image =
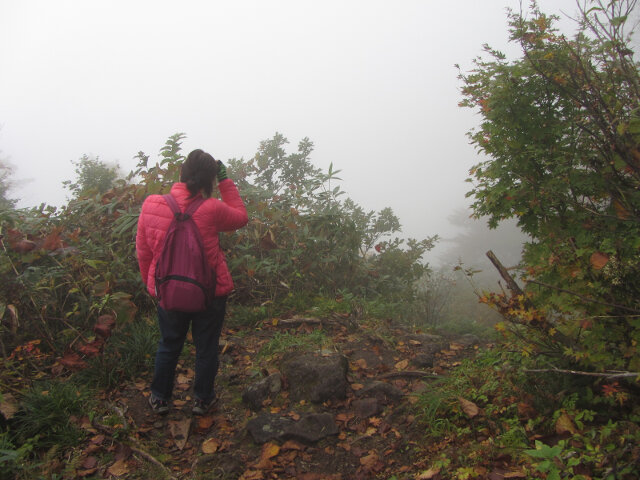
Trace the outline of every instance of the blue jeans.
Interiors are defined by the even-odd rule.
[[[206,311],[193,313],[166,311],[159,306],[157,308],[161,337],[156,354],[154,375],[151,386],[151,391],[154,396],[165,401],[169,401],[172,395],[176,368],[190,324],[192,325],[192,335],[196,351],[194,393],[195,397],[206,402],[211,400],[215,397],[214,384],[219,365],[218,353],[220,337],[225,313],[227,297],[216,297],[211,305]]]

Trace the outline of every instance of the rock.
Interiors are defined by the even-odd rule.
[[[404,392],[396,387],[388,383],[380,381],[373,381],[365,386],[357,392],[358,396],[363,397],[372,397],[378,400],[381,404],[385,404],[395,402],[399,400],[404,396]]]
[[[242,397],[243,401],[248,404],[252,410],[260,410],[265,400],[272,397],[281,391],[282,387],[282,378],[279,373],[275,373],[251,385],[243,392]]]
[[[294,440],[308,444],[314,443],[330,435],[335,435],[339,433],[338,427],[335,423],[331,414],[326,413],[318,414],[312,413],[301,416],[300,420],[296,421],[292,419],[271,414],[262,414],[248,422],[247,428],[256,443],[264,443],[275,440],[282,442],[289,440]]]
[[[355,411],[356,416],[363,419],[376,415],[382,412],[382,406],[378,399],[369,397],[368,398],[364,398],[353,401],[352,405]]]
[[[293,423],[293,419],[291,419],[270,414],[261,414],[247,423],[247,428],[256,443],[265,443],[272,440],[283,440],[285,428]]]
[[[455,338],[455,342],[461,344],[466,347],[471,347],[479,344],[480,342],[480,338],[473,334],[465,334],[460,337],[456,339]]]
[[[429,368],[433,367],[434,361],[434,354],[432,353],[422,352],[417,354],[411,361],[413,365],[419,368]]]
[[[309,414],[305,415],[298,421],[287,427],[285,431],[286,440],[296,440],[307,444],[316,442],[328,436],[335,435],[339,433],[338,427],[335,423],[332,415],[328,413],[321,413],[319,414]]]
[[[447,347],[447,343],[443,337],[438,335],[420,334],[413,334],[408,336],[408,340],[412,340],[415,342],[419,342],[419,345],[416,345],[416,349],[421,352],[428,354],[434,354]]]
[[[295,402],[302,400],[307,400],[314,403],[320,403],[333,399],[345,399],[348,385],[346,377],[348,366],[347,359],[341,355],[322,356],[307,354],[292,358],[284,363],[282,371],[288,382],[291,400]]]

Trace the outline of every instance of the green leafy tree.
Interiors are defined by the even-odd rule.
[[[480,126],[469,134],[473,144],[489,158],[471,169],[475,215],[488,215],[492,226],[505,219],[516,217],[520,228],[533,239],[525,247],[529,300],[521,300],[519,306],[528,311],[531,299],[539,309],[544,305],[548,312],[517,314],[518,305],[507,305],[510,318],[540,333],[538,351],[551,345],[574,361],[593,368],[640,370],[640,357],[635,346],[640,339],[640,326],[637,321],[640,303],[640,76],[631,46],[630,15],[637,4],[635,0],[587,1],[579,13],[577,33],[569,39],[553,26],[558,17],[544,15],[534,1],[526,14],[510,12],[510,38],[522,48],[522,57],[509,62],[502,53],[485,46],[489,59],[476,58],[474,70],[460,76],[463,82],[463,106],[477,109],[483,118]]]
[[[15,208],[16,200],[9,198],[9,193],[13,185],[10,178],[13,174],[13,169],[6,160],[0,159],[0,211],[7,210]]]
[[[75,172],[76,176],[75,181],[67,180],[63,182],[63,186],[72,193],[74,198],[78,198],[85,195],[91,195],[102,194],[114,186],[115,182],[119,177],[119,169],[118,165],[109,165],[101,160],[97,157],[93,158],[85,154],[77,161],[71,161],[75,168]]]

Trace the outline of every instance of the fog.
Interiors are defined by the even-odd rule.
[[[261,141],[279,131],[289,139],[292,151],[304,136],[316,143],[312,159],[317,166],[341,169],[342,188],[365,209],[393,208],[403,226],[403,236],[421,238],[436,234],[450,239],[462,230],[448,221],[454,211],[466,208],[467,170],[480,159],[464,135],[478,122],[478,115],[456,106],[461,99],[455,63],[468,70],[486,42],[513,57],[519,50],[508,42],[506,7],[520,10],[519,0],[399,1],[307,1],[303,0],[207,1],[46,1],[0,0],[0,152],[14,166],[18,187],[11,193],[21,207],[65,203],[67,196],[61,181],[73,178],[73,161],[86,153],[117,164],[126,172],[134,165],[133,157],[140,149],[154,158],[169,135],[185,132],[184,151],[202,147],[220,159],[252,157]],[[546,13],[575,12],[575,0],[548,0],[538,2]]]

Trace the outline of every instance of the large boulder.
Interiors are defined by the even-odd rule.
[[[310,354],[299,355],[284,361],[282,371],[289,385],[290,398],[295,402],[305,400],[315,403],[321,403],[329,400],[346,398],[348,384],[346,376],[348,368],[348,363],[345,357],[337,354],[325,356]]]

